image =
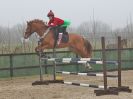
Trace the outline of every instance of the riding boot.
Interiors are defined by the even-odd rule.
[[[57,44],[57,39],[55,39],[54,43],[54,47],[52,48],[55,48]]]
[[[68,35],[68,31],[67,33],[66,30],[64,34],[67,35]]]
[[[53,27],[53,29],[54,35],[53,33],[54,37],[54,44],[53,48],[55,48],[57,44],[58,36],[58,27]]]

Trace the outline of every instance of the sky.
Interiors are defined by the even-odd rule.
[[[54,12],[55,16],[63,19],[67,19],[71,21],[71,26],[79,26],[81,23],[95,19],[95,20],[99,20],[110,25],[113,28],[117,28],[125,26],[130,19],[132,18],[133,14],[133,0],[0,0],[0,26],[10,26],[10,27],[20,23],[24,23],[27,21],[29,21],[35,19],[43,19],[44,21],[48,21],[47,14],[50,11],[48,10],[52,10]]]

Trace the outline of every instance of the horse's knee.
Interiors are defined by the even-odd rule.
[[[37,52],[42,52],[42,49],[40,47],[36,47],[35,50]]]

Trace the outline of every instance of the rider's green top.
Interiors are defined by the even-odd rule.
[[[70,25],[72,23],[68,20],[64,20],[64,24],[60,26],[62,27],[66,27]]]

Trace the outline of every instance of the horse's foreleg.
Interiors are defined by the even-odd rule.
[[[37,52],[43,52],[44,50],[45,49],[49,46],[48,45],[44,45],[42,46],[40,45],[36,47],[35,50]]]
[[[47,57],[43,52],[46,47],[47,49],[47,45],[43,46],[40,46],[40,45],[36,47],[35,50],[37,54],[38,55],[42,57]]]
[[[35,50],[37,52],[42,52],[43,51],[40,45],[36,47]]]

